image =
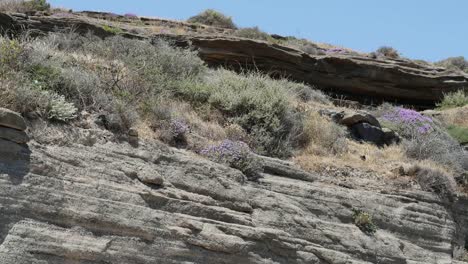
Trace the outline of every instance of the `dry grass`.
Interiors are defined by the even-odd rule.
[[[24,0],[4,0],[0,1],[0,12],[24,12],[29,10],[25,8],[24,1]]]
[[[441,121],[448,125],[455,125],[459,126],[466,127],[468,128],[468,106],[464,106],[466,107],[461,107],[457,108],[449,109],[442,111],[440,117]]]
[[[395,169],[407,162],[407,159],[402,148],[396,145],[388,146],[383,148],[379,148],[371,144],[360,144],[351,140],[347,140],[348,147],[348,151],[335,155],[328,153],[318,146],[317,145],[313,145],[296,157],[294,159],[301,167],[309,171],[320,172],[326,167],[331,165],[338,168],[354,168],[366,171],[370,171],[387,176],[395,176]]]

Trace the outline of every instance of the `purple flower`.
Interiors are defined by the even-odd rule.
[[[431,132],[433,129],[433,121],[430,117],[425,116],[414,110],[397,107],[382,116],[383,119],[391,122],[399,126],[407,128],[411,130],[413,128],[421,134],[425,134]]]
[[[137,18],[138,16],[136,14],[132,13],[128,13],[124,14],[125,17],[130,18]]]
[[[171,130],[172,135],[175,137],[180,137],[186,134],[189,130],[190,129],[188,125],[182,120],[178,119],[173,119],[170,124]]]
[[[247,144],[243,142],[239,141],[224,140],[220,144],[216,145],[212,145],[205,148],[200,151],[200,155],[201,154],[219,162],[226,162],[230,163],[239,161],[246,157],[251,151]]]

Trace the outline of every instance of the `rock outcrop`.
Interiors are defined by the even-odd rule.
[[[91,146],[76,144],[81,141],[78,135],[73,142],[58,145],[30,142],[28,155],[20,155],[13,161],[10,154],[0,153],[0,263],[143,263],[359,263],[445,263],[450,264],[464,246],[467,211],[466,201],[450,207],[436,195],[419,191],[367,191],[352,189],[320,183],[316,175],[303,172],[287,162],[265,157],[265,172],[257,182],[248,181],[241,172],[159,143],[140,142],[140,147],[135,148],[125,143],[117,143],[98,140]],[[371,213],[378,229],[374,235],[364,234],[353,222],[353,208]]]
[[[380,122],[372,115],[362,110],[358,111],[346,110],[348,111],[338,111],[326,109],[322,109],[318,113],[323,116],[327,116],[335,122],[348,127],[351,133],[355,139],[373,143],[380,146],[383,145],[390,145],[395,143],[399,143],[401,139],[398,133],[387,128],[382,128]]]
[[[432,106],[441,99],[444,93],[466,88],[468,83],[468,74],[450,72],[445,69],[416,63],[405,59],[376,59],[361,55],[340,54],[312,55],[290,48],[264,42],[226,36],[174,35],[162,34],[154,35],[133,33],[131,24],[120,22],[122,35],[126,37],[146,39],[164,37],[172,40],[180,46],[192,46],[198,49],[200,56],[211,66],[227,66],[235,69],[240,67],[258,69],[273,75],[286,76],[297,81],[304,82],[316,85],[328,91],[347,95],[357,100],[369,103],[384,100],[423,106]],[[100,36],[104,37],[114,35],[101,27],[106,24],[106,20],[98,19],[99,15],[95,13],[82,15],[67,13],[66,17],[55,15],[51,16],[39,15],[33,16],[0,14],[0,28],[9,32],[28,30],[46,32],[71,28],[75,28],[77,32],[83,32],[91,31]],[[164,21],[167,25],[171,21]]]

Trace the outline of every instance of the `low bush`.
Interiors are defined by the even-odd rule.
[[[21,77],[6,98],[14,98],[18,101],[25,101],[18,92],[28,88],[23,97],[37,97],[37,106],[25,107],[14,105],[22,111],[38,111],[47,116],[48,108],[52,109],[50,118],[65,121],[71,120],[78,113],[84,110],[101,114],[103,126],[117,133],[125,133],[139,117],[145,118],[153,129],[171,132],[171,120],[182,116],[172,113],[170,109],[163,109],[166,102],[164,98],[185,102],[198,114],[198,118],[205,118],[222,129],[229,124],[239,126],[238,135],[231,134],[232,138],[246,141],[256,153],[278,157],[289,157],[294,149],[300,146],[299,138],[303,131],[303,114],[296,106],[299,101],[329,103],[328,98],[322,93],[308,86],[283,79],[274,79],[258,72],[247,72],[240,74],[221,69],[215,70],[208,69],[195,51],[173,47],[167,41],[156,39],[151,42],[127,39],[117,36],[101,39],[88,35],[80,36],[72,32],[66,33],[52,33],[44,37],[14,41],[0,38],[0,52],[4,53],[2,64],[5,78],[10,75]],[[50,108],[50,95],[55,101]]]
[[[382,125],[396,131],[404,138],[403,145],[408,157],[418,160],[424,160],[429,159],[448,167],[458,172],[462,171],[464,166],[465,154],[462,148],[457,141],[452,138],[441,124],[432,118],[425,116],[416,111],[399,107],[394,107],[388,104],[384,104],[376,113]]]
[[[460,57],[451,57],[435,63],[438,66],[444,67],[451,70],[458,70],[468,72],[468,61],[462,56],[458,56]]]
[[[22,79],[20,77],[16,80],[1,80],[0,105],[23,114],[26,114],[34,112],[50,120],[61,121],[66,122],[76,118],[77,109],[73,103],[67,102],[63,95],[60,95],[52,91],[41,90],[33,86],[29,86],[25,83],[17,82]]]
[[[6,74],[6,72],[13,70],[18,70],[20,58],[24,52],[24,45],[17,40],[5,38],[0,38],[0,76]]]
[[[457,91],[452,93],[448,93],[444,95],[444,97],[441,102],[437,105],[439,109],[446,109],[458,107],[464,107],[462,106],[468,105],[468,90],[459,90]]]
[[[249,28],[242,28],[236,31],[234,34],[236,36],[244,38],[261,40],[266,41],[271,41],[272,39],[272,37],[267,33],[262,31],[257,27],[253,27]]]
[[[54,120],[66,122],[76,118],[77,109],[74,104],[66,101],[64,96],[49,92],[44,91],[48,96],[50,100],[47,107],[47,119]]]
[[[198,23],[210,26],[212,26],[224,28],[235,29],[237,28],[233,21],[232,22],[232,18],[225,15],[215,10],[211,9],[208,9],[188,19],[187,22],[192,23]]]
[[[353,219],[354,223],[360,230],[369,235],[373,235],[377,230],[377,226],[374,224],[372,216],[368,213],[358,209],[353,209]]]
[[[400,57],[399,52],[395,49],[391,47],[387,46],[383,46],[379,48],[375,51],[375,53],[378,57],[381,56],[389,58],[396,59]]]
[[[218,110],[226,117],[227,121],[240,125],[251,137],[253,147],[257,153],[280,157],[286,157],[290,155],[295,142],[297,132],[301,130],[302,123],[301,118],[294,110],[290,101],[293,96],[292,92],[298,84],[284,80],[275,80],[263,74],[253,72],[238,74],[225,70],[213,71],[206,79],[204,83],[196,85],[188,84],[179,91],[179,95],[197,105],[209,104],[213,108]]]
[[[200,155],[201,154],[216,162],[226,164],[243,172],[249,179],[254,180],[258,178],[263,170],[262,164],[260,159],[256,157],[254,153],[250,149],[246,143],[239,141],[224,140],[220,143],[216,145],[212,145],[205,148],[200,151]]]
[[[304,102],[311,102],[323,104],[327,105],[332,103],[331,102],[329,96],[328,96],[321,91],[316,88],[317,87],[313,87],[303,84],[297,84],[292,87],[292,91],[295,95],[299,99]]]
[[[414,175],[409,176],[415,176],[418,183],[424,191],[432,192],[448,198],[453,198],[456,194],[457,188],[457,184],[453,176],[446,172],[438,168],[434,168],[433,166],[429,166],[418,164],[409,169]]]

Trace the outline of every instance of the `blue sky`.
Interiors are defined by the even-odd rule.
[[[464,56],[468,59],[468,0],[462,0],[319,0],[174,0],[48,0],[54,6],[71,8],[75,10],[88,10],[107,11],[121,14],[128,13],[135,13],[139,15],[183,20],[208,8],[213,8],[233,17],[236,24],[241,27],[258,26],[265,31],[282,35],[292,35],[312,40],[346,47],[365,52],[370,52],[383,45],[392,46],[401,52],[403,56],[415,59],[422,59],[434,61],[453,56]]]

